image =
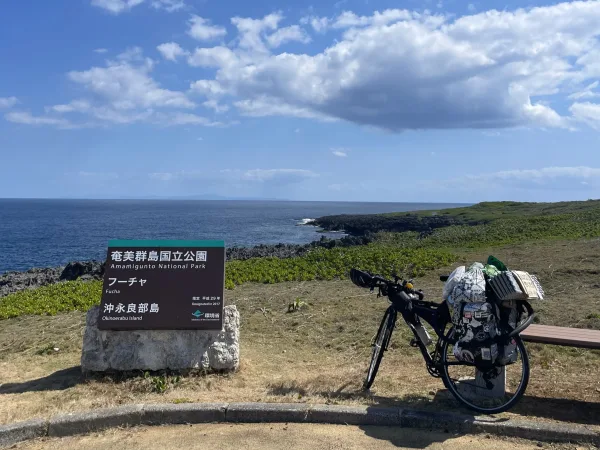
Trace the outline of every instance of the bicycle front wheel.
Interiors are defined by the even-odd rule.
[[[365,390],[369,390],[373,383],[381,362],[384,353],[387,349],[395,324],[396,318],[396,313],[391,306],[386,312],[383,318],[373,345],[372,356],[365,381],[363,387]]]
[[[485,371],[479,370],[474,366],[462,365],[453,354],[453,345],[446,341],[443,346],[441,354],[442,376],[445,385],[457,400],[467,407],[475,411],[486,414],[496,414],[506,411],[515,405],[524,394],[529,380],[530,370],[528,354],[521,337],[517,335],[513,338],[516,345],[516,358],[512,364],[494,367]],[[486,380],[491,383],[486,385]]]

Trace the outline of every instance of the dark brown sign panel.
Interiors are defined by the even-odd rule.
[[[116,240],[109,243],[102,295],[99,328],[117,330],[154,329],[188,329],[221,330],[223,326],[225,250],[223,241],[160,241]]]

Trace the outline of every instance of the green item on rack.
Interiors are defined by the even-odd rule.
[[[487,264],[496,267],[498,270],[503,271],[507,271],[508,269],[504,263],[503,263],[495,257],[491,255],[490,255],[488,259]]]
[[[469,266],[470,267],[466,270],[468,271],[472,270],[477,269],[483,270],[484,266],[483,264],[479,262],[476,262]]]
[[[490,265],[489,264],[484,267],[483,272],[490,278],[492,278],[500,274],[501,272],[496,266]]]

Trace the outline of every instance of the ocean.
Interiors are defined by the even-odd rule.
[[[293,243],[300,244],[319,239],[324,234],[318,233],[315,227],[298,225],[307,219],[336,214],[365,214],[441,208],[464,205],[409,203],[308,202],[274,201],[135,200],[68,200],[0,199],[0,273],[16,270],[21,271],[36,267],[58,266],[74,260],[105,259],[107,242],[111,239],[165,239],[224,240],[227,247],[246,247],[262,244]],[[340,237],[340,233],[324,233],[329,237]]]

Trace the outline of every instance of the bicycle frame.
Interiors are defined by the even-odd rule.
[[[449,338],[445,334],[446,327],[450,322],[450,314],[446,302],[437,303],[414,299],[409,302],[395,298],[391,292],[388,297],[392,303],[389,308],[394,316],[394,323],[396,323],[397,313],[399,312],[413,333],[416,342],[428,367],[432,368],[436,366],[435,355],[441,348],[441,343]],[[417,332],[417,327],[422,326],[420,320],[421,318],[432,327],[438,338],[433,354],[429,352],[427,347]]]

